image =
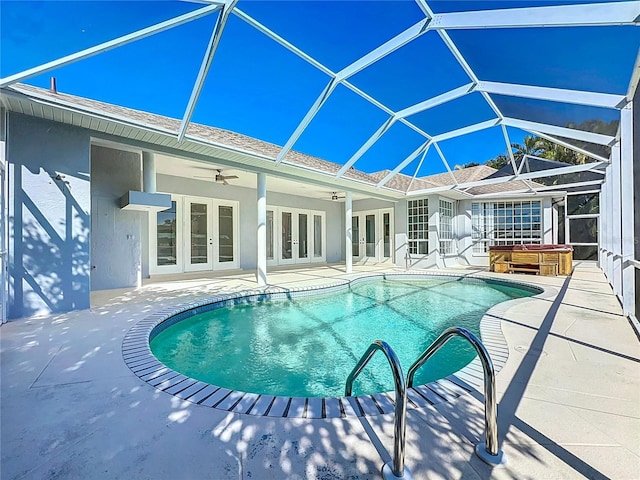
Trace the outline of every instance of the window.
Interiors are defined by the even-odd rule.
[[[445,255],[454,253],[453,250],[453,202],[443,200],[439,200],[439,246],[441,254]]]
[[[428,223],[429,219],[428,204],[428,199],[408,200],[408,227],[409,249],[409,254],[417,254],[424,255],[428,254]]]
[[[472,231],[473,253],[482,253],[488,251],[488,245],[506,245],[540,243],[542,238],[541,219],[541,205],[539,201],[509,201],[505,202],[486,202],[472,203]]]

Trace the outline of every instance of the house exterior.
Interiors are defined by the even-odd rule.
[[[179,120],[24,85],[3,89],[2,136],[7,194],[2,196],[8,252],[8,317],[19,317],[89,308],[91,291],[140,286],[145,279],[166,275],[255,270],[259,286],[267,283],[270,268],[343,262],[348,272],[353,264],[381,263],[404,268],[440,268],[461,265],[488,266],[487,246],[491,244],[556,243],[558,239],[557,212],[553,202],[562,192],[533,192],[523,180],[472,186],[464,190],[451,188],[491,177],[496,171],[484,165],[416,179],[397,173],[381,187],[380,182],[392,172],[363,173],[352,168],[337,179],[339,165],[292,151],[277,165],[278,146],[224,130],[192,124],[181,143],[176,138]]]

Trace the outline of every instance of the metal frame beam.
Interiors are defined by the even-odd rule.
[[[406,194],[409,190],[410,192],[411,187],[421,168],[428,152],[429,148],[427,147],[424,151],[415,171],[413,175],[405,192]]]
[[[551,135],[557,135],[559,136],[601,145],[610,146],[615,142],[615,137],[596,133],[545,124],[524,120],[507,117],[502,121],[505,125],[529,131],[533,130]]]
[[[425,156],[433,140],[428,140],[414,151],[399,164],[377,184],[375,188],[381,188],[394,176],[413,161],[419,155],[424,152]]]
[[[473,90],[485,93],[548,101],[582,105],[613,109],[621,109],[626,103],[626,97],[623,95],[601,93],[555,88],[506,83],[486,81],[479,81]]]
[[[340,178],[349,168],[367,152],[379,138],[391,128],[396,121],[396,117],[389,117],[374,133],[339,170],[336,175],[336,178]]]
[[[405,118],[424,111],[437,106],[451,101],[466,95],[472,91],[475,84],[472,82],[465,85],[428,99],[403,109],[397,112],[396,115],[399,118]]]
[[[443,133],[432,137],[434,142],[438,142],[446,140],[467,134],[486,129],[499,125],[501,124],[501,120],[497,118],[496,119],[492,119],[458,129]]]
[[[309,55],[298,48],[291,43],[268,28],[238,8],[235,8],[232,13],[245,22],[290,51],[299,57],[315,67],[319,70],[333,78],[336,74],[332,71]]]
[[[206,78],[210,69],[211,65],[221,39],[222,35],[230,14],[239,0],[229,0],[222,8],[222,10],[217,19],[208,45],[189,99],[178,133],[178,141],[182,142],[194,111]]]
[[[410,27],[396,36],[349,65],[338,72],[336,75],[337,81],[342,81],[356,74],[374,63],[378,61],[422,35],[428,31],[429,19],[424,19]]]
[[[199,9],[159,23],[137,31],[80,51],[0,79],[0,89],[8,86],[45,73],[55,69],[104,52],[153,35],[198,19],[213,13],[222,8],[220,4],[206,6]]]
[[[411,193],[410,195],[421,195],[454,189],[459,190],[482,186],[498,184],[518,180],[534,180],[537,178],[541,178],[583,171],[587,171],[596,167],[606,165],[606,163],[603,162],[599,163],[594,163],[579,165],[569,165],[566,167],[561,167],[517,175],[510,175],[507,176],[461,183],[457,185],[450,185],[425,189]],[[596,183],[580,182],[580,185],[585,184],[592,184],[601,183],[601,180],[597,180]],[[564,187],[566,185],[561,184],[552,186],[553,189]],[[545,187],[536,188],[535,186],[531,186],[535,191]],[[502,192],[506,194],[511,192]],[[574,186],[574,184],[565,184],[570,185]]]
[[[459,184],[453,173],[438,143],[434,142],[434,146],[441,160],[447,171],[451,177],[455,185]]]
[[[606,158],[588,151],[579,147],[573,145],[560,139],[554,137],[538,131],[532,130],[525,130],[532,134],[536,135],[540,137],[551,141],[577,152],[588,156],[598,161],[608,163],[611,161]]]
[[[438,30],[445,29],[471,29],[548,27],[634,25],[638,24],[638,18],[640,14],[640,4],[636,1],[628,1],[581,5],[568,5],[470,11],[445,13],[433,15],[429,28]]]
[[[274,164],[279,165],[313,119],[317,113],[327,100],[338,84],[335,78],[332,78],[317,98],[295,130],[289,138],[279,153]]]

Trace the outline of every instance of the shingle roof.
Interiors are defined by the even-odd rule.
[[[18,84],[11,87],[17,92],[31,92],[55,102],[63,102],[101,112],[107,115],[122,117],[143,125],[162,129],[177,133],[181,124],[180,120],[160,115],[124,107],[86,98],[59,92],[53,93],[46,89],[23,84]],[[187,130],[187,134],[211,142],[237,148],[260,155],[275,159],[281,150],[280,146],[227,130],[194,123],[190,123]],[[341,165],[316,157],[292,150],[285,156],[284,161],[294,164],[311,168],[335,175],[340,169]],[[352,168],[345,172],[344,177],[372,184],[378,183],[372,176]]]
[[[181,124],[180,120],[160,115],[124,107],[64,93],[53,93],[48,90],[24,84],[18,84],[10,87],[16,91],[28,94],[32,93],[56,103],[64,103],[79,107],[87,108],[104,114],[108,117],[120,117],[140,125],[178,133]],[[410,192],[454,185],[451,172],[458,183],[466,183],[499,176],[500,171],[485,165],[480,165],[434,175],[414,178],[400,173],[396,174],[385,184],[386,188],[402,192]],[[280,146],[227,130],[194,123],[190,123],[187,131],[188,135],[207,141],[275,159],[281,150]],[[334,175],[339,171],[342,165],[296,151],[290,150],[283,161],[296,165],[307,167]],[[512,181],[507,183],[479,186],[467,191],[472,194],[499,193],[528,188],[522,181]],[[388,170],[368,174],[352,168],[345,172],[344,177],[375,185],[392,171]]]
[[[453,170],[452,173],[458,183],[462,183],[471,182],[484,179],[495,173],[497,170],[486,165],[477,166]],[[453,185],[454,183],[449,172],[445,172],[439,174],[423,177],[421,179],[443,186]]]

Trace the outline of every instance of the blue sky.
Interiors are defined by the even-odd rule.
[[[330,78],[232,14],[193,117],[193,121],[231,130],[283,145]],[[636,27],[573,28],[453,31],[450,35],[480,79],[625,94],[640,41],[640,30]],[[30,84],[47,87],[51,76],[57,76],[58,90],[181,119],[217,15],[213,15],[28,80]],[[0,16],[0,73],[3,77],[198,8],[203,4],[173,1],[106,2],[74,1],[17,2],[2,0]],[[342,1],[314,2],[240,0],[238,7],[336,72],[423,18],[421,11],[413,1]],[[436,32],[429,32],[349,79],[354,85],[395,111],[470,82]],[[346,161],[389,116],[345,87],[339,86],[293,148],[340,164]],[[496,104],[509,116],[559,125],[598,118],[609,122],[618,115],[613,111],[496,96]],[[408,118],[431,136],[495,117],[479,94],[472,94]],[[367,172],[393,168],[424,141],[423,137],[399,122],[354,166]],[[441,143],[442,150],[452,166],[472,161],[483,162],[507,150],[499,127]],[[477,1],[430,2],[435,12],[577,3],[556,1]],[[418,175],[445,170],[432,148]],[[509,128],[512,142],[521,142],[525,132]],[[419,158],[403,171],[414,174]]]

